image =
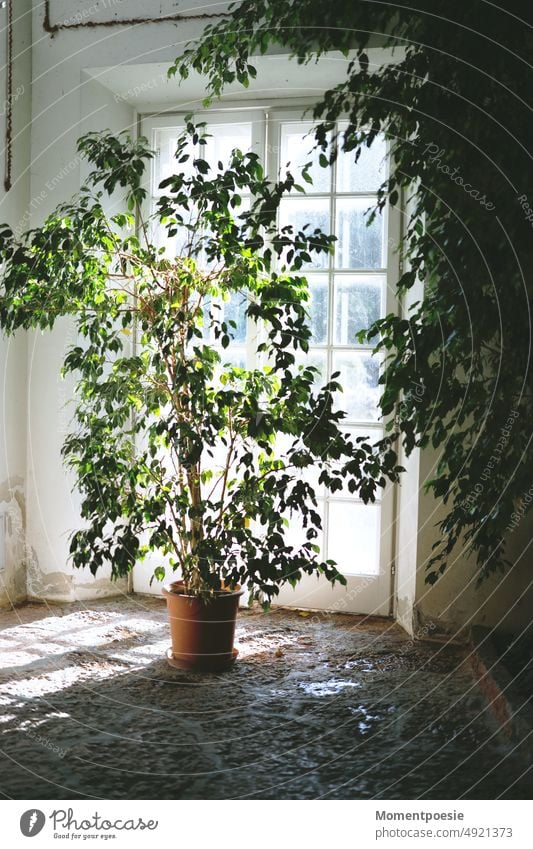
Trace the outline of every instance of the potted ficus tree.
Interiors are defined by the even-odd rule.
[[[176,173],[161,184],[162,194],[149,214],[142,209],[147,197],[142,181],[152,154],[145,139],[132,140],[127,135],[90,134],[81,139],[78,147],[93,169],[75,199],[61,206],[39,227],[17,240],[8,226],[0,228],[0,251],[3,267],[0,295],[0,323],[7,333],[19,327],[51,328],[59,316],[72,315],[80,338],[64,357],[64,372],[77,376],[72,432],[64,440],[64,460],[74,470],[84,525],[73,533],[70,550],[74,565],[96,572],[104,564],[111,564],[113,578],[126,575],[148,552],[158,557],[154,575],[161,582],[176,570],[178,579],[164,586],[172,627],[171,661],[177,665],[216,669],[228,665],[234,656],[233,637],[239,596],[244,590],[267,606],[284,582],[295,585],[304,572],[322,574],[331,582],[345,582],[333,562],[321,559],[317,541],[320,525],[316,493],[304,472],[318,466],[320,485],[335,491],[345,486],[372,501],[377,487],[397,478],[396,454],[387,439],[373,446],[342,433],[342,405],[335,406],[336,375],[318,387],[316,369],[298,362],[309,344],[308,287],[301,269],[314,253],[331,250],[332,238],[318,231],[276,227],[281,196],[297,187],[291,174],[277,184],[266,180],[256,154],[234,150],[229,161],[210,169],[204,151],[210,140],[205,126],[189,119],[176,145]],[[232,341],[241,320],[255,328],[257,357],[253,364],[232,361]],[[296,518],[302,530],[298,541],[287,537],[287,526]],[[253,198],[249,210],[241,211],[240,200],[244,192]],[[225,317],[227,303],[234,305],[233,320]],[[117,211],[105,212],[110,197]]]

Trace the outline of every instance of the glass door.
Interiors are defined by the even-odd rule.
[[[384,426],[378,411],[380,361],[371,355],[370,346],[358,344],[356,334],[386,312],[394,309],[394,286],[397,275],[392,247],[397,244],[398,216],[388,211],[367,227],[367,210],[375,204],[377,190],[386,175],[387,159],[385,142],[376,140],[370,150],[365,149],[356,164],[352,153],[340,153],[335,166],[323,168],[312,148],[311,123],[302,121],[300,116],[281,109],[268,113],[261,109],[236,112],[227,111],[201,116],[208,121],[209,141],[207,157],[225,161],[233,148],[254,149],[264,160],[271,178],[290,169],[295,173],[310,160],[311,184],[302,181],[306,194],[295,192],[281,202],[279,225],[312,226],[337,236],[334,256],[320,255],[305,270],[311,291],[310,318],[313,333],[312,346],[304,361],[320,370],[316,381],[325,382],[332,372],[339,372],[343,393],[338,392],[337,406],[346,412],[345,431],[375,441],[383,436]],[[324,579],[306,576],[296,588],[283,587],[276,602],[293,606],[380,615],[391,614],[391,574],[393,543],[393,487],[389,487],[378,502],[370,506],[347,494],[329,494],[317,488],[323,524],[322,557],[334,559],[347,579],[347,587],[333,587]],[[144,120],[142,132],[150,138],[157,152],[152,176],[151,203],[157,201],[159,183],[177,166],[173,156],[181,119],[177,115]],[[246,293],[219,306],[236,321],[238,332],[232,346],[223,354],[228,361],[253,367],[256,355],[255,329],[244,318]],[[134,586],[137,591],[160,592],[158,585],[149,583],[154,565],[148,560],[135,568]],[[301,531],[292,517],[288,517],[290,535],[295,539]],[[168,245],[169,252],[175,254],[179,245]]]
[[[344,391],[338,393],[337,406],[347,414],[344,423],[346,432],[375,441],[384,436],[384,425],[378,410],[380,361],[371,355],[371,346],[358,344],[357,333],[394,307],[394,255],[389,246],[396,244],[397,222],[389,210],[367,226],[368,210],[376,203],[378,187],[386,177],[387,153],[385,141],[377,139],[370,149],[364,149],[356,164],[354,154],[340,152],[334,166],[324,168],[318,160],[319,153],[313,152],[312,123],[303,121],[297,116],[281,110],[270,115],[269,128],[270,174],[293,169],[295,174],[309,161],[312,184],[304,183],[305,195],[295,193],[282,201],[280,223],[301,227],[307,222],[337,237],[334,255],[328,258],[321,254],[306,270],[311,292],[310,314],[313,338],[307,362],[317,367],[323,383],[336,371]],[[347,587],[332,586],[324,579],[306,576],[295,589],[282,588],[278,603],[301,607],[383,615],[391,614],[393,537],[393,488],[389,487],[376,504],[366,505],[347,493],[331,494],[324,489],[319,493],[323,527],[321,546],[323,558],[335,560],[347,580]],[[293,521],[289,532],[296,538],[300,531]]]

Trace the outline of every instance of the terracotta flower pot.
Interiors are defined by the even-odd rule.
[[[172,646],[166,653],[170,664],[179,668],[209,671],[216,671],[229,667],[237,656],[237,650],[233,648],[236,619],[240,598],[244,591],[238,587],[233,591],[223,590],[207,601],[192,595],[186,595],[182,580],[163,587],[163,593],[166,599],[170,623]]]

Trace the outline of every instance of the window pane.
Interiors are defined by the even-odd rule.
[[[252,143],[252,125],[249,121],[245,123],[235,123],[220,125],[207,125],[206,130],[212,137],[207,139],[207,143],[199,157],[206,159],[213,169],[217,170],[218,162],[221,161],[224,169],[228,165],[232,150],[236,148],[245,153],[250,150]]]
[[[327,355],[325,351],[315,350],[311,350],[306,354],[299,352],[295,354],[295,366],[315,367],[318,371],[315,377],[315,381],[314,385],[316,390],[320,389],[327,381]]]
[[[340,422],[340,428],[342,432],[356,447],[361,444],[367,444],[372,447],[379,440],[383,438],[384,434],[384,430],[382,426],[368,425],[363,427],[345,426]],[[353,500],[354,496],[350,496],[349,490],[345,486],[345,489],[334,497],[347,497]],[[335,461],[331,464],[333,468],[343,468],[344,460]],[[382,490],[379,486],[376,490],[376,501],[380,502],[382,495]],[[364,439],[364,443],[357,443],[358,438]]]
[[[187,178],[193,177],[194,169],[192,163],[194,157],[199,156],[191,142],[189,143],[184,153],[189,155],[189,159],[183,163],[178,163],[176,159],[177,138],[178,132],[160,131],[156,134],[156,146],[159,151],[159,155],[155,160],[155,178],[154,195],[167,193],[169,188],[159,190],[159,185],[162,181],[175,174],[182,174]]]
[[[324,496],[324,487],[319,481],[321,470],[317,464],[314,463],[301,468],[290,467],[289,470],[295,479],[307,482],[314,490],[317,497]],[[276,449],[276,456],[280,459],[286,460],[288,451],[296,441],[298,449],[302,447],[302,443],[297,439],[289,434],[279,433],[276,436],[275,451]]]
[[[310,237],[317,228],[326,234],[330,234],[330,207],[329,200],[300,197],[298,198],[288,198],[282,201],[280,208],[280,228],[292,224],[293,230],[292,237],[301,230]],[[328,268],[328,254],[324,252],[316,253],[312,252],[311,257],[311,262],[304,264],[304,268]]]
[[[377,421],[379,416],[378,403],[381,390],[378,385],[379,371],[379,359],[363,352],[336,352],[333,356],[333,372],[341,372],[338,380],[342,387],[343,391],[338,393],[336,406],[347,413],[347,421]]]
[[[379,571],[380,513],[380,506],[371,506],[353,502],[332,500],[329,504],[328,558],[335,560],[340,571],[346,575],[360,575],[364,574],[377,575]]]
[[[158,247],[164,247],[166,256],[171,259],[178,257],[194,256],[199,268],[205,271],[209,269],[213,270],[223,265],[223,260],[215,259],[208,259],[207,247],[220,246],[220,242],[215,235],[213,230],[205,227],[201,229],[197,226],[198,211],[194,205],[191,210],[187,211],[181,208],[177,211],[183,216],[184,226],[176,226],[177,234],[171,238],[167,236],[165,227],[158,223],[151,222],[152,232]],[[237,227],[243,226],[242,216],[250,207],[250,200],[246,197],[242,197],[240,206],[230,211],[231,218]]]
[[[156,176],[155,185],[157,194],[157,187],[161,181],[174,174],[181,173],[190,178],[195,172],[193,165],[193,160],[198,158],[207,160],[212,169],[216,170],[220,160],[224,168],[227,167],[232,150],[238,147],[244,154],[250,150],[252,143],[252,126],[250,122],[241,123],[218,125],[207,125],[206,132],[211,136],[206,139],[207,145],[197,145],[189,144],[185,152],[190,158],[184,163],[178,163],[175,157],[177,144],[178,130],[174,132],[166,130],[158,131],[156,144],[160,152],[156,164]]]
[[[369,214],[365,214],[372,205],[368,199],[362,198],[354,199],[338,199],[337,206],[336,233],[337,238],[335,254],[335,265],[339,268],[366,268],[371,269],[383,267],[383,220],[381,215],[376,216],[371,225],[367,226]]]
[[[230,292],[228,301],[220,299],[213,300],[209,297],[205,297],[203,305],[203,318],[204,322],[203,333],[203,338],[211,344],[217,346],[221,346],[220,336],[216,338],[214,330],[219,323],[233,321],[237,324],[236,328],[228,325],[228,334],[231,340],[229,349],[224,350],[228,357],[227,351],[232,349],[234,345],[245,344],[247,333],[247,319],[246,315],[247,301],[246,292]]]
[[[220,350],[222,369],[227,365],[239,368],[246,369],[247,365],[246,349],[242,346],[231,346],[227,349]]]
[[[287,511],[285,518],[288,520],[289,526],[286,531],[285,536],[286,543],[293,546],[298,549],[307,539],[306,533],[309,528],[304,528],[303,524],[303,520],[300,513]],[[322,531],[318,530],[318,534],[316,538],[311,540],[312,544],[317,545],[323,550],[323,535]],[[324,506],[323,501],[319,500],[317,504],[316,510],[321,517],[323,526]]]
[[[381,276],[363,278],[359,277],[336,276],[334,286],[334,308],[335,312],[334,331],[334,344],[351,345],[357,344],[356,334],[361,330],[367,328],[380,317],[382,293],[386,278]]]
[[[223,321],[227,322],[234,321],[237,327],[228,326],[228,333],[235,343],[245,343],[246,339],[246,310],[248,302],[246,293],[242,292],[231,292],[228,300],[222,302],[222,311]]]
[[[305,188],[307,193],[320,192],[329,192],[331,187],[331,169],[321,167],[318,160],[321,151],[312,151],[315,143],[313,135],[307,135],[313,127],[313,122],[282,123],[281,130],[280,178],[283,179],[287,170],[291,172],[297,182]],[[310,185],[300,178],[301,168],[309,161],[314,163],[308,172],[313,181]]]
[[[310,298],[307,307],[309,313],[310,327],[312,333],[311,344],[326,344],[328,335],[329,285],[327,277],[315,276],[308,279]]]
[[[355,151],[344,152],[340,149],[337,160],[337,171],[336,188],[337,192],[376,192],[386,177],[386,147],[385,140],[377,137],[370,148],[364,146],[356,164],[355,159]]]

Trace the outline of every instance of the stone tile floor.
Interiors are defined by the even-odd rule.
[[[157,597],[129,596],[123,599],[65,606],[29,605],[0,613],[0,792],[4,797],[42,799],[111,798],[265,798],[407,799],[424,798],[530,798],[533,783],[518,749],[502,737],[464,659],[468,650],[425,643],[413,644],[399,627],[386,620],[340,615],[306,615],[278,608],[269,614],[244,610],[239,619],[236,642],[241,654],[233,669],[220,675],[205,675],[180,672],[168,666],[164,655],[169,642],[165,605]]]

